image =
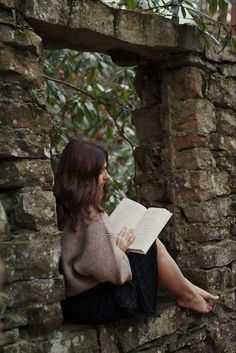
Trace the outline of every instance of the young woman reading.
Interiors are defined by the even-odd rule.
[[[66,297],[61,303],[63,314],[66,321],[83,324],[95,324],[104,323],[122,318],[131,312],[139,315],[150,316],[158,315],[156,311],[157,286],[158,282],[176,295],[177,305],[202,313],[207,313],[211,311],[214,304],[219,298],[196,286],[186,279],[160,240],[156,241],[145,255],[126,252],[128,248],[135,239],[133,230],[125,228],[118,234],[113,234],[109,223],[109,219],[103,207],[104,187],[110,176],[107,171],[108,159],[107,152],[101,147],[95,144],[76,140],[72,140],[65,148],[60,158],[55,178],[54,193],[56,199],[58,223],[59,229],[63,231],[62,240],[62,249],[60,266],[65,279]]]

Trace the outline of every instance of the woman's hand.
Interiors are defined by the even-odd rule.
[[[127,252],[127,251],[129,247],[133,242],[135,240],[134,229],[127,229],[127,227],[123,227],[123,228],[118,235],[117,241],[116,244],[122,251]]]

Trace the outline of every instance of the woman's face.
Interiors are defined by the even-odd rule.
[[[99,186],[103,187],[106,183],[110,177],[109,172],[108,174],[106,167],[107,169],[107,164],[105,161],[104,166],[101,171],[98,177],[98,182]]]

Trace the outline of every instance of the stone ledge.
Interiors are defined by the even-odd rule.
[[[128,53],[134,53],[143,58],[153,59],[157,59],[158,55],[162,58],[166,55],[167,51],[184,51],[189,50],[199,52],[203,52],[203,44],[196,29],[192,26],[180,25],[182,26],[175,26],[172,21],[157,15],[117,9],[112,8],[97,0],[91,5],[91,1],[74,1],[70,6],[68,1],[41,1],[37,3],[27,0],[22,7],[23,14],[26,20],[44,40],[44,47],[53,48],[61,48],[65,47],[83,51],[94,51],[107,53],[110,50],[122,50]]]

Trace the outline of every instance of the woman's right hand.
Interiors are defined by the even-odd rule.
[[[135,240],[134,229],[128,229],[127,227],[123,227],[123,228],[118,234],[118,236],[116,244],[122,251],[127,252],[127,251],[129,247],[133,242]]]

